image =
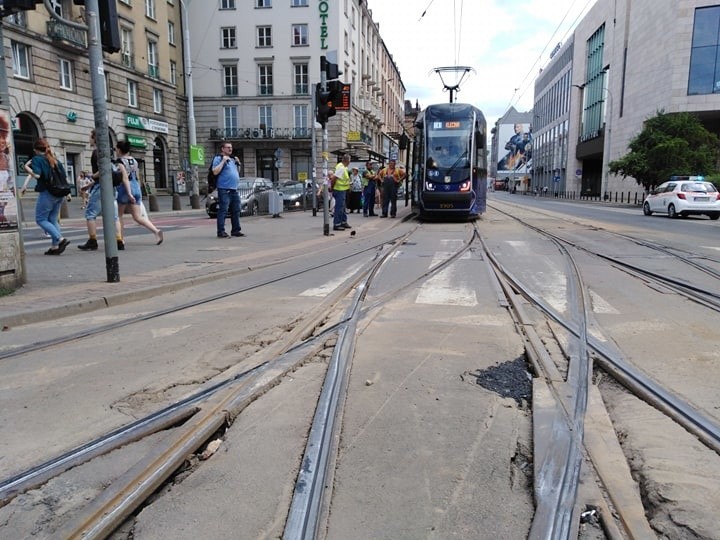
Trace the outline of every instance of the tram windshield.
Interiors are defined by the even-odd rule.
[[[449,172],[470,168],[470,164],[472,132],[472,122],[465,120],[434,120],[427,126],[426,153],[428,157],[427,164],[429,168],[440,169]]]

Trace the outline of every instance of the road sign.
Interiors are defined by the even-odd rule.
[[[197,145],[190,145],[190,160],[192,165],[204,165],[205,163],[204,147]]]

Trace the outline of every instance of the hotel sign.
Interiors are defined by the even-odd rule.
[[[320,28],[320,48],[324,50],[328,49],[328,28],[329,4],[329,0],[319,0],[319,4],[318,4],[320,20],[321,21]]]
[[[149,131],[166,134],[169,134],[169,127],[168,123],[127,113],[126,116],[126,127],[147,131]]]

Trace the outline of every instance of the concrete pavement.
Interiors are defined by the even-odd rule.
[[[87,231],[80,199],[75,197],[68,205],[67,218],[62,219],[63,235],[72,242],[61,256],[51,257],[44,255],[51,242],[31,219],[34,214],[34,199],[24,198],[23,240],[25,251],[26,284],[11,295],[0,297],[0,328],[22,325],[102,308],[165,293],[229,275],[246,272],[249,267],[294,255],[299,255],[319,249],[331,239],[343,241],[350,239],[349,232],[334,233],[329,237],[323,235],[322,211],[314,218],[311,211],[284,212],[277,219],[270,216],[241,217],[241,225],[246,237],[223,239],[216,238],[215,220],[207,217],[201,196],[201,209],[191,209],[187,195],[180,199],[180,210],[173,210],[173,196],[157,195],[158,211],[149,213],[150,220],[164,232],[164,243],[158,246],[150,232],[134,223],[128,214],[124,218],[126,250],[118,252],[120,283],[107,282],[106,260],[100,219],[98,223],[99,250],[95,251],[80,251],[77,246],[87,241]],[[348,218],[355,231],[370,231],[389,227],[411,212],[410,208],[398,203],[398,220],[370,218],[351,213]]]

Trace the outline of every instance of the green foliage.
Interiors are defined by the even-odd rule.
[[[609,163],[609,171],[624,178],[632,177],[647,189],[668,180],[671,175],[711,175],[719,173],[717,168],[720,157],[720,138],[705,128],[696,116],[690,113],[667,114],[659,110],[657,115],[647,120],[642,131],[629,142],[629,152],[620,158]]]

